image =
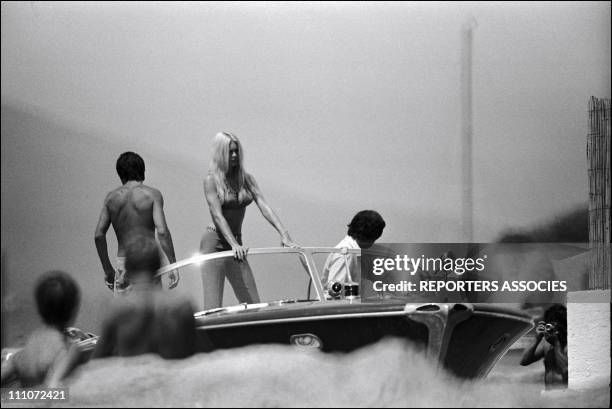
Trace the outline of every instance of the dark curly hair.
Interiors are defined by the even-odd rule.
[[[116,165],[116,170],[123,184],[132,180],[137,181],[144,181],[145,177],[145,166],[144,161],[141,156],[133,152],[128,151],[121,154],[117,160]]]
[[[382,217],[378,212],[371,210],[363,210],[356,214],[348,226],[348,235],[357,240],[374,241],[380,237],[386,224]]]
[[[62,330],[74,319],[80,302],[80,290],[75,280],[67,273],[63,271],[56,270],[47,272],[40,276],[35,287],[34,295],[39,313],[43,321],[47,324]]]
[[[544,321],[548,323],[557,323],[557,327],[556,327],[559,332],[559,339],[564,346],[567,342],[567,311],[566,307],[560,304],[554,304],[545,311],[544,316]]]

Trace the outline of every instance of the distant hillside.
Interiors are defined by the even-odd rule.
[[[504,232],[497,241],[505,243],[520,242],[543,242],[576,243],[585,243],[589,241],[588,222],[588,205],[583,205],[556,217],[549,221],[533,228],[513,229]]]

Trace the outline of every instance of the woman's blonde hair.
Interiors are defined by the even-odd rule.
[[[246,198],[250,196],[250,192],[246,188],[246,172],[243,165],[244,157],[244,152],[240,141],[237,136],[231,133],[223,132],[218,132],[213,139],[212,152],[212,158],[209,169],[209,173],[213,178],[215,182],[220,202],[223,204],[227,196],[228,192],[233,190],[228,182],[227,177],[229,170],[229,152],[231,142],[235,142],[238,147],[238,167],[237,171],[238,193],[238,198],[239,202],[243,202]]]

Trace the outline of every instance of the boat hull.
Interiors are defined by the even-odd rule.
[[[515,341],[534,327],[531,317],[519,311],[494,305],[472,304],[408,304],[401,302],[362,302],[358,300],[343,300],[336,302],[302,302],[228,313],[223,312],[196,318],[199,344],[202,351],[241,347],[256,344],[282,344],[317,348],[324,352],[350,352],[389,337],[397,337],[408,341],[436,365],[444,368],[461,378],[477,378],[484,377]]]

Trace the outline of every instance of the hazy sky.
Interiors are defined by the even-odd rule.
[[[610,3],[569,2],[555,3],[492,3],[184,4],[45,3],[27,2],[2,4],[2,100],[34,105],[61,122],[94,130],[110,140],[150,145],[181,165],[205,170],[211,137],[220,129],[232,131],[243,137],[249,166],[258,177],[290,194],[345,205],[361,200],[369,204],[388,204],[393,211],[456,218],[460,187],[460,27],[471,14],[477,21],[474,44],[474,128],[475,236],[482,241],[492,239],[502,226],[530,223],[586,199],[585,166],[586,104],[589,96],[610,97]],[[410,239],[448,239],[400,226],[390,241]],[[449,239],[459,238],[454,228]]]
[[[202,180],[208,166],[211,138],[221,129],[239,134],[244,145],[247,166],[296,241],[304,245],[335,245],[346,232],[346,224],[356,211],[369,207],[380,211],[388,223],[382,242],[461,242],[461,28],[471,15],[477,22],[473,41],[474,183],[474,240],[493,241],[503,229],[539,223],[588,199],[586,149],[589,96],[610,97],[610,2],[338,3],[84,3],[2,2],[2,246],[11,267],[20,253],[48,248],[45,253],[60,265],[63,256],[79,254],[85,266],[99,266],[93,243],[93,230],[105,193],[119,184],[113,161],[125,149],[142,153],[147,164],[147,182],[161,189],[179,258],[197,251],[199,238],[210,217],[202,195]],[[278,246],[278,236],[253,207],[248,210],[244,234],[251,247]],[[33,258],[27,268],[40,272],[48,259]],[[27,240],[36,231],[39,242]]]

